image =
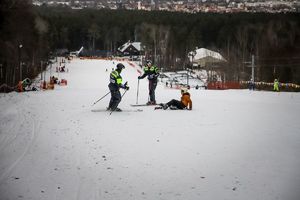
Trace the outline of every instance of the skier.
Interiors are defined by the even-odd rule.
[[[17,88],[18,86],[18,92],[31,91],[32,91],[32,89],[28,87],[32,84],[32,82],[29,78],[25,78],[23,81],[19,81]]]
[[[273,90],[277,92],[279,92],[279,83],[277,79],[275,79],[274,82],[274,86]]]
[[[116,67],[116,70],[112,71],[110,74],[110,82],[108,86],[111,93],[111,98],[107,110],[116,111],[122,111],[119,107],[118,109],[118,105],[120,102],[122,97],[121,96],[121,92],[120,94],[119,88],[122,88],[126,90],[129,90],[129,88],[127,85],[127,81],[123,86],[122,82],[122,78],[120,74],[121,72],[125,67],[123,64],[119,63]]]
[[[255,84],[252,78],[251,77],[249,84],[249,90],[254,90],[255,88]]]
[[[146,105],[154,105],[156,104],[155,95],[155,91],[157,84],[157,80],[159,75],[157,66],[151,64],[153,63],[149,60],[148,59],[144,68],[144,73],[143,75],[138,77],[138,79],[142,79],[146,77],[147,75],[149,82],[149,91],[150,101],[146,103],[148,104]]]
[[[165,110],[170,107],[170,109],[181,109],[179,110],[185,109],[192,110],[192,101],[190,97],[190,93],[184,88],[182,88],[181,91],[181,101],[180,101],[173,99],[167,103],[166,104],[162,104],[161,107],[162,108]]]

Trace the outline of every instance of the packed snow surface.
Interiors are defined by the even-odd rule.
[[[109,95],[92,107],[93,103],[108,92],[109,73],[117,61],[91,60],[82,60],[76,59],[66,65],[70,72],[57,74],[53,70],[51,74],[68,80],[68,86],[56,86],[54,90],[19,93],[0,94],[0,200],[28,199],[39,200],[134,200],[144,199],[155,200],[161,199],[170,200],[218,200],[222,199],[235,200],[300,200],[300,93],[278,93],[258,91],[238,90],[215,91],[190,89],[194,110],[154,110],[154,106],[140,107],[144,112],[126,112],[138,108],[130,107],[137,102],[138,73],[136,67],[123,61],[126,68],[122,73],[123,81],[128,81],[130,88],[119,105],[125,112],[92,112],[92,110],[103,110],[108,106]],[[179,90],[165,88],[164,83],[159,83],[156,92],[157,102],[166,102],[172,99],[181,99]],[[138,103],[145,103],[148,99],[148,82],[146,78],[139,81],[139,94]]]

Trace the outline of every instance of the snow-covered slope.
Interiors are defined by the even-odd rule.
[[[0,200],[17,199],[52,200],[56,199],[73,200],[97,200],[102,199],[117,200],[146,199],[155,200],[159,199],[206,200],[218,199],[241,200],[272,200],[277,199],[298,200],[300,191],[300,126],[299,122],[300,104],[300,94],[294,93],[251,92],[245,90],[212,91],[204,90],[190,90],[194,106],[192,111],[158,110],[154,112],[153,107],[144,107],[142,112],[126,112],[110,114],[106,112],[91,112],[92,109],[105,109],[108,104],[109,96],[92,107],[94,102],[108,92],[109,71],[118,62],[90,60],[75,60],[68,64],[69,72],[58,76],[68,79],[68,86],[58,86],[52,91],[0,94]],[[134,109],[129,105],[136,103],[138,70],[124,62],[126,68],[122,73],[124,81],[128,81],[130,89],[125,95],[120,105],[121,109]],[[173,98],[180,99],[180,92],[176,90],[166,89],[162,84],[157,87],[157,102],[166,102]],[[139,103],[145,103],[147,99],[147,79],[140,80]]]

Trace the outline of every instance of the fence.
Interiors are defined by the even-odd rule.
[[[257,90],[273,91],[274,85],[274,83],[268,82],[254,82],[252,86],[250,81],[244,81],[236,82],[232,81],[230,82],[209,82],[207,86],[207,89],[216,90],[235,89],[249,89],[254,86],[254,89]],[[279,83],[279,89],[280,91],[293,92],[300,92],[300,85],[299,85],[292,83]]]
[[[226,82],[221,82],[217,81],[219,82],[209,82],[207,86],[207,89],[218,90],[233,89],[241,89],[241,86],[239,82],[230,81]]]

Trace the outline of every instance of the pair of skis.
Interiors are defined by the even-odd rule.
[[[157,106],[153,108],[156,110],[159,109],[162,109],[162,105],[164,104],[131,104],[132,107],[136,107],[151,106]],[[144,110],[140,109],[127,109],[120,111],[121,112],[141,112]],[[108,110],[104,109],[96,109],[92,110],[92,112],[109,112]],[[114,111],[117,112],[119,111]]]
[[[154,110],[161,109],[163,108],[163,104],[161,103],[157,104],[133,104],[130,106],[135,107],[150,106],[155,106],[154,109]]]
[[[149,106],[158,106],[163,104],[131,104],[132,107],[136,107]]]
[[[140,112],[144,111],[141,109],[124,109],[126,110],[118,111],[114,111],[117,112]],[[94,112],[112,112],[110,110],[102,109],[95,109],[90,111]]]
[[[138,104],[130,105],[134,107],[149,106],[155,106],[154,109],[155,110],[163,109],[164,104],[162,103],[158,103],[160,104]],[[170,106],[169,109],[172,110],[178,110],[178,108]]]

